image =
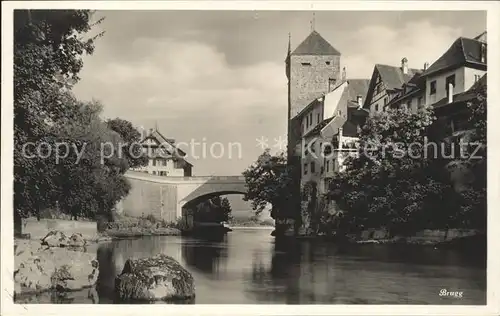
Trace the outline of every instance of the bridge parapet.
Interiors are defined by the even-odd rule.
[[[131,178],[162,182],[186,182],[209,181],[225,181],[223,182],[231,181],[240,182],[245,181],[245,176],[196,176],[188,177],[170,176],[172,177],[166,176],[162,176],[154,175],[142,172],[133,171],[129,171],[125,174]]]

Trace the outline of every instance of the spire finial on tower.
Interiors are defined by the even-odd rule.
[[[312,13],[312,18],[310,23],[311,25],[311,32],[315,31],[315,12]]]
[[[288,45],[288,55],[290,54],[291,50],[291,32],[289,32],[288,35],[288,40],[289,38]]]
[[[156,119],[155,122],[155,131],[158,131],[158,123]]]

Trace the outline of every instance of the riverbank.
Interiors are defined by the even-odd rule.
[[[107,223],[106,228],[103,233],[105,235],[115,239],[124,238],[135,238],[145,236],[180,236],[181,234],[180,223],[170,223],[163,220],[159,220],[152,216],[142,217],[137,218],[120,215],[116,215],[113,222]]]
[[[452,229],[448,230],[427,230],[419,232],[411,236],[395,236],[389,238],[387,233],[380,230],[373,232],[372,230],[364,232],[358,235],[347,235],[342,237],[333,235],[305,236],[276,236],[275,230],[270,234],[279,239],[312,240],[331,242],[344,247],[367,247],[370,245],[385,245],[397,247],[399,246],[408,247],[425,247],[437,249],[456,249],[462,252],[473,253],[479,253],[486,252],[487,244],[487,236],[484,232],[480,232],[472,230],[465,230]]]
[[[275,225],[274,220],[271,219],[261,220],[257,218],[253,217],[246,219],[231,219],[227,224],[229,227],[234,228],[256,228],[260,227],[269,228],[274,228]]]

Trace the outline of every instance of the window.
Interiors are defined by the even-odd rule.
[[[315,173],[315,162],[312,162],[310,163],[311,173]]]
[[[152,175],[156,175],[156,171],[151,172],[154,174]]]
[[[377,103],[375,106],[375,111],[378,112],[379,110],[379,106]]]
[[[312,152],[315,153],[316,151],[316,141],[313,141],[310,146]]]
[[[300,63],[304,66],[311,66],[311,63],[307,62]]]
[[[308,170],[308,166],[307,163],[304,163],[304,169],[303,167],[304,172],[304,175],[306,175]]]
[[[309,115],[310,126],[311,125],[312,125],[313,120],[312,117],[312,113],[313,115],[312,111]]]
[[[152,161],[152,165],[155,166],[156,166],[156,159],[153,159]]]
[[[447,97],[449,96],[450,90],[449,86],[451,83],[452,87],[455,87],[455,75],[451,75],[446,78],[446,85]]]
[[[481,77],[481,75],[476,75],[478,74],[474,75],[474,82],[480,81],[479,80]]]
[[[183,167],[183,161],[181,160],[174,160],[174,168],[177,169],[182,169]]]
[[[163,159],[163,166],[167,166],[167,160],[165,159]]]
[[[329,167],[330,163],[327,159],[325,165],[326,163],[326,172],[329,172]]]
[[[319,124],[320,120],[320,113],[318,113],[317,116],[317,121]]]
[[[329,91],[331,91],[335,85],[336,81],[336,79],[330,78],[329,79]]]
[[[421,108],[423,104],[423,98],[421,97],[419,97],[417,101],[417,104],[418,108]]]
[[[430,95],[432,95],[436,94],[436,81],[432,81],[431,83],[430,81]]]
[[[330,65],[332,63],[329,61],[324,62],[327,64],[325,65]]]
[[[410,109],[411,111],[412,107],[412,102],[413,104],[412,100],[413,101],[411,98],[408,102],[408,109]]]
[[[482,43],[481,46],[481,54],[480,58],[482,63],[485,63],[486,61],[486,44]]]
[[[310,127],[309,126],[309,116],[306,116],[306,128]]]
[[[384,100],[384,105],[387,105],[388,101],[388,97],[385,97]]]

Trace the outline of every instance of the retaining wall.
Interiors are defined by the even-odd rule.
[[[90,221],[78,221],[55,219],[42,219],[41,218],[39,222],[36,218],[28,218],[23,220],[23,234],[30,234],[31,239],[39,239],[45,237],[49,231],[54,230],[62,231],[65,235],[70,236],[75,233],[81,233],[84,238],[89,239],[95,238],[97,234],[97,223]]]

